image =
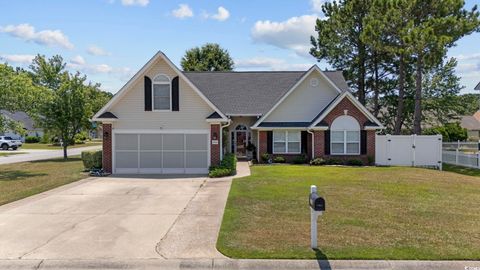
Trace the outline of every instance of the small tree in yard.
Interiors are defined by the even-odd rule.
[[[90,106],[87,97],[87,87],[84,83],[86,79],[78,73],[71,75],[67,73],[62,73],[61,80],[58,89],[53,89],[51,95],[42,108],[43,126],[58,136],[62,141],[64,159],[67,159],[67,150],[68,146],[73,144],[75,135],[79,133],[84,128],[88,128],[90,124],[89,118],[92,114]]]

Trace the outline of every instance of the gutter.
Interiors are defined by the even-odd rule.
[[[310,130],[312,129],[307,129],[307,131],[310,135],[311,133],[312,140],[311,145],[312,143],[311,149],[312,153],[311,155],[312,161],[315,157],[315,144],[314,144],[315,142],[314,137],[315,139],[314,134],[314,132]]]
[[[223,158],[223,128],[230,126],[232,122],[229,118],[227,124],[223,125],[220,125],[220,160],[224,159]]]

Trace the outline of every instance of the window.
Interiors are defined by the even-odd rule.
[[[286,153],[297,154],[301,153],[301,131],[273,131],[273,153]]]
[[[334,120],[331,127],[331,155],[360,155],[360,127],[357,121],[353,117],[344,115],[339,117]]]
[[[161,111],[162,110],[171,110],[171,86],[170,79],[166,75],[160,74],[155,77],[153,81],[153,89],[152,93],[153,97],[152,99],[153,103],[153,109]]]

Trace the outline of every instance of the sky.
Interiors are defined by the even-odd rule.
[[[207,42],[218,43],[229,52],[235,62],[236,70],[306,70],[314,64],[318,64],[323,70],[330,67],[324,62],[319,63],[307,53],[310,47],[309,37],[315,34],[314,28],[315,20],[323,15],[320,7],[324,0],[259,0],[255,1],[213,0],[202,1],[182,0],[68,0],[18,0],[12,1],[0,0],[0,62],[6,62],[14,66],[27,67],[37,53],[50,57],[56,54],[63,56],[69,70],[73,72],[78,70],[87,75],[89,80],[100,83],[103,90],[115,93],[160,49],[178,66],[183,55],[187,49],[202,45]],[[480,33],[475,33],[458,41],[457,46],[449,50],[448,56],[457,58],[459,63],[456,72],[461,78],[461,83],[465,88],[461,93],[470,93],[480,80]],[[480,0],[466,0],[465,8],[472,8]]]

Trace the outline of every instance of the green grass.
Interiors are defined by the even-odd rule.
[[[0,152],[0,157],[7,157],[13,155],[24,154],[24,152],[16,152],[10,151],[6,152],[8,151],[2,151],[4,152]]]
[[[64,149],[60,146],[50,144],[34,143],[24,143],[22,147],[22,149],[34,149],[51,150],[55,150]],[[78,144],[71,146],[67,147],[70,149],[71,148],[75,148],[86,147],[91,146],[102,145],[102,142],[100,141],[91,141],[84,144]]]
[[[480,176],[480,169],[471,168],[467,167],[458,166],[444,163],[442,166],[444,171],[454,172],[455,173],[467,175],[472,176]]]
[[[454,173],[418,168],[382,167],[318,167],[285,165],[287,166],[253,166],[251,176],[233,180],[217,244],[217,249],[228,257],[239,258],[350,259],[398,259],[427,260],[480,259],[480,182],[478,178]],[[319,251],[310,250],[310,214],[308,204],[309,186],[313,184],[317,185],[320,195],[325,197],[327,210],[319,220]]]
[[[66,184],[88,177],[87,173],[83,173],[83,165],[80,157],[73,157],[65,161],[62,159],[57,159],[19,163],[0,165],[0,205],[4,204],[55,188],[62,185]]]

